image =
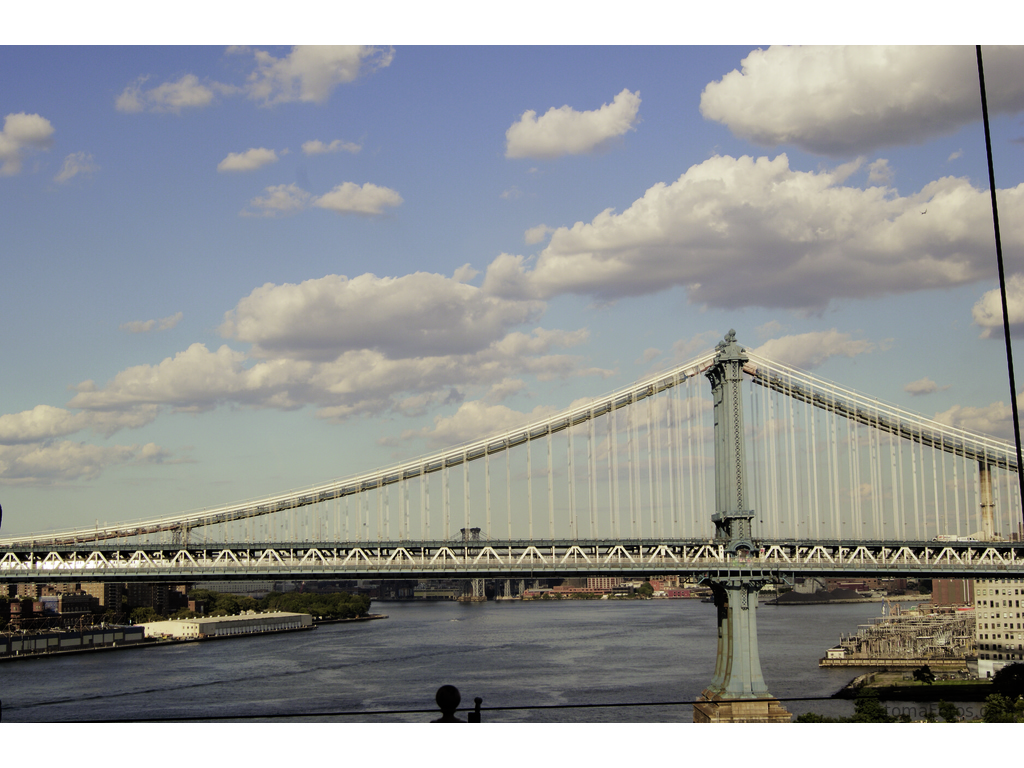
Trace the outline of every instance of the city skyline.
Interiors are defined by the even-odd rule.
[[[4,121],[0,141],[0,185],[9,276],[2,291],[5,363],[0,374],[0,490],[6,534],[158,516],[329,481],[500,431],[603,394],[711,348],[732,327],[748,349],[949,424],[1012,440],[975,48],[533,47],[371,47],[367,48],[0,48]],[[1001,228],[1013,331],[1024,326],[1024,202],[1023,49],[984,48]]]

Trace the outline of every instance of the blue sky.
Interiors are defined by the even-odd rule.
[[[786,48],[758,46],[293,48],[289,47],[0,47],[0,228],[4,278],[0,283],[0,493],[5,534],[161,515],[327,481],[476,437],[604,393],[695,356],[735,327],[741,343],[770,357],[948,423],[1010,438],[1008,390],[1001,330],[986,309],[997,280],[974,48]],[[1024,178],[1024,49],[985,48],[1002,235],[1015,333],[1024,323]]]

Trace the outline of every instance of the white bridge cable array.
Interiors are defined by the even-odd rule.
[[[505,452],[506,506],[508,537],[532,538],[543,530],[533,512],[538,500],[534,491],[536,441],[547,438],[548,536],[555,537],[555,500],[564,494],[554,484],[552,435],[562,432],[586,437],[587,459],[575,455],[579,449],[569,437],[568,465],[588,470],[588,482],[579,483],[574,470],[568,477],[574,507],[577,484],[589,489],[588,503],[591,535],[595,536],[600,524],[623,533],[622,514],[628,514],[627,523],[635,530],[640,488],[635,488],[640,450],[634,439],[646,426],[633,424],[634,416],[630,413],[625,441],[615,412],[626,407],[632,413],[637,403],[686,384],[686,404],[678,404],[672,413],[687,413],[690,445],[694,445],[693,429],[702,430],[695,441],[702,460],[689,471],[707,470],[703,419],[711,404],[706,382],[698,376],[715,360],[712,350],[680,366],[558,414],[500,434],[423,457],[318,486],[214,508],[133,522],[0,538],[0,546],[26,543],[55,544],[147,537],[163,534],[181,541],[195,540],[194,530],[215,527],[222,529],[215,537],[204,531],[204,540],[322,541],[328,538],[344,541],[452,539],[461,528],[452,526],[451,469],[463,467],[463,510],[466,529],[470,528],[470,464],[483,458],[486,487],[491,485],[491,455]],[[608,505],[604,522],[598,519],[603,475],[595,470],[601,456],[608,460]],[[392,486],[400,485],[397,536],[392,536],[390,512]],[[413,535],[410,490],[419,495],[419,530]],[[440,475],[440,504],[431,513],[431,487],[439,484],[435,475]],[[628,452],[629,478],[619,478],[620,454]],[[701,510],[706,509],[707,479],[699,478]],[[526,530],[518,531],[521,522],[521,495],[526,495]],[[484,536],[503,538],[488,520]],[[514,480],[526,479],[526,489],[517,495]],[[594,424],[603,417],[606,423],[606,437]],[[705,528],[705,516],[694,513],[690,516]],[[684,428],[677,417],[673,427],[682,437]],[[701,408],[689,402],[693,397],[707,402]],[[375,508],[376,526],[372,523],[371,502]],[[492,503],[492,493],[486,492],[488,510]],[[570,526],[579,531],[575,513]],[[300,509],[306,511],[302,520],[295,512]],[[514,448],[523,448],[513,459]],[[688,422],[699,419],[699,427]]]
[[[701,375],[715,360],[713,350],[677,368],[534,423],[411,461],[310,488],[206,510],[119,525],[0,538],[0,545],[50,545],[114,539],[214,546],[228,542],[292,543],[453,541],[475,528],[488,540],[708,539],[714,535],[714,420],[709,382]],[[745,371],[755,385],[744,388],[748,502],[754,506],[754,537],[764,540],[930,540],[936,537],[1006,538],[1019,530],[1020,506],[1011,444],[949,427],[751,354]]]
[[[746,417],[748,440],[748,482],[752,482],[758,534],[765,539],[868,541],[916,541],[970,539],[999,542],[1020,533],[1021,509],[1013,444],[955,428],[878,401],[788,367],[752,355],[744,370],[757,386],[748,387]]]

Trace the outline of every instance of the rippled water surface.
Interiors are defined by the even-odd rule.
[[[0,664],[3,722],[39,722],[230,716],[257,720],[271,715],[429,709],[437,687],[448,682],[461,689],[464,705],[481,695],[487,722],[692,722],[691,706],[621,707],[573,709],[526,709],[486,712],[487,707],[692,701],[710,681],[714,671],[716,634],[714,606],[688,600],[493,603],[471,605],[451,603],[378,603],[370,610],[390,616],[382,621],[322,626],[315,631],[4,663]],[[770,691],[779,698],[829,696],[858,673],[852,669],[819,669],[817,661],[840,637],[880,614],[880,604],[785,607],[762,606],[757,610],[762,668]],[[432,717],[423,713],[312,717],[302,719],[353,722],[422,722]],[[847,716],[853,709],[848,702],[787,702],[788,710]]]

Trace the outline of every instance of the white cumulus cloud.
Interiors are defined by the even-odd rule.
[[[554,229],[542,224],[526,230],[524,234],[524,240],[526,244],[535,244],[543,241]]]
[[[909,383],[904,387],[904,391],[914,396],[919,396],[929,394],[946,389],[948,389],[948,385],[942,388],[929,378],[925,378]]]
[[[254,55],[257,67],[248,78],[247,91],[250,98],[266,105],[296,101],[324,103],[337,85],[353,81],[362,73],[389,66],[393,57],[393,50],[366,46],[295,46],[288,55],[278,58],[263,50],[255,50]]]
[[[214,88],[221,91],[229,90],[229,87],[216,84],[212,86],[201,83],[196,75],[187,74],[175,81],[169,81],[149,89],[144,89],[143,84],[148,80],[148,76],[141,77],[125,88],[115,101],[115,107],[118,111],[133,113],[146,111],[180,113],[183,109],[206,107],[212,103],[215,95]]]
[[[302,151],[307,155],[341,152],[357,153],[362,149],[361,145],[350,142],[345,142],[340,139],[336,139],[327,144],[319,140],[312,140],[304,142],[301,147]]]
[[[259,213],[254,213],[244,210],[241,215],[254,216],[272,217],[294,213],[306,207],[311,195],[293,183],[267,187],[263,196],[253,198],[248,204]]]
[[[1004,338],[1003,325],[1002,302],[1000,291],[996,288],[984,293],[972,308],[973,322],[981,328],[980,338]],[[1011,333],[1024,329],[1024,274],[1017,273],[1009,276],[1006,282],[1006,292],[1007,312]]]
[[[612,101],[596,110],[579,112],[566,105],[559,108],[552,107],[538,119],[536,111],[528,110],[506,132],[506,158],[532,157],[537,158],[552,158],[569,154],[584,154],[592,151],[610,139],[620,136],[635,128],[640,103],[639,92],[633,93],[624,88]]]
[[[456,413],[450,416],[436,416],[433,425],[419,430],[406,430],[402,435],[403,440],[414,438],[426,438],[433,446],[440,447],[456,445],[478,439],[482,436],[514,429],[545,418],[554,414],[557,410],[548,406],[538,406],[529,413],[523,413],[499,404],[489,404],[481,400],[476,400],[462,403]]]
[[[918,143],[935,136],[952,133],[964,125],[980,120],[980,103],[976,57],[974,46],[833,46],[773,47],[755,50],[741,61],[741,68],[706,86],[699,106],[704,117],[724,124],[737,136],[767,147],[790,143],[810,152],[828,155],[849,155],[885,146]],[[1024,78],[1019,77],[1024,61],[1024,47],[985,47],[983,51],[989,108],[993,114],[1018,112],[1024,108]]]
[[[395,190],[370,183],[366,183],[361,186],[352,182],[345,182],[335,187],[329,192],[313,200],[312,205],[342,214],[352,213],[366,215],[381,215],[386,207],[396,207],[404,201]]]
[[[179,311],[173,315],[159,319],[152,319],[144,321],[131,321],[120,326],[120,329],[133,333],[147,333],[155,330],[160,331],[168,330],[174,328],[180,321],[183,317],[183,313]]]
[[[929,183],[920,191],[901,197],[892,189],[874,186],[864,189],[844,184],[851,175],[861,172],[859,161],[830,170],[807,172],[792,170],[785,154],[773,158],[714,157],[690,168],[672,184],[657,183],[621,214],[606,209],[590,221],[556,229],[534,264],[512,253],[498,255],[488,267],[484,286],[492,295],[545,298],[564,293],[586,294],[605,300],[648,294],[674,286],[684,287],[691,302],[718,307],[763,306],[819,311],[838,298],[860,298],[966,284],[992,276],[990,199],[987,190],[974,187],[968,179],[948,177]],[[1001,211],[1006,210],[1002,234],[1007,253],[1024,253],[1024,187],[999,190]]]
[[[3,131],[0,131],[0,176],[14,175],[20,172],[25,155],[30,151],[36,149],[47,149],[51,146],[54,129],[50,121],[37,114],[22,113],[7,114],[5,118]]]
[[[819,331],[785,336],[770,340],[753,350],[754,353],[771,361],[805,370],[811,370],[818,367],[831,357],[840,356],[851,358],[858,355],[872,352],[876,345],[868,340],[854,339],[849,333],[841,333],[834,328],[827,331]]]
[[[97,477],[108,467],[127,464],[150,463],[161,463],[168,453],[155,444],[123,446],[103,446],[67,441],[30,445],[0,446],[0,483],[11,485],[56,485],[78,480],[88,480]]]
[[[242,153],[230,153],[217,166],[218,172],[241,172],[255,170],[269,164],[277,162],[278,158],[276,150],[262,148],[252,148]]]
[[[459,272],[453,278],[431,273],[416,273],[395,278],[364,274],[351,279],[340,275],[331,275],[297,284],[265,284],[243,299],[226,316],[220,330],[224,336],[251,344],[256,357],[281,357],[316,360],[333,359],[347,350],[374,349],[396,358],[476,352],[505,337],[511,327],[538,319],[544,308],[540,302],[507,300],[487,295],[481,289],[463,282]]]
[[[946,410],[935,414],[934,420],[946,425],[1011,441],[1013,440],[1013,426],[1011,405],[1003,402],[998,402],[980,407],[955,405]],[[1018,393],[1018,409],[1024,407],[1023,397]]]
[[[68,155],[65,159],[61,170],[55,178],[58,183],[66,183],[79,174],[90,174],[100,169],[99,166],[94,163],[93,156],[84,152],[76,152]]]

